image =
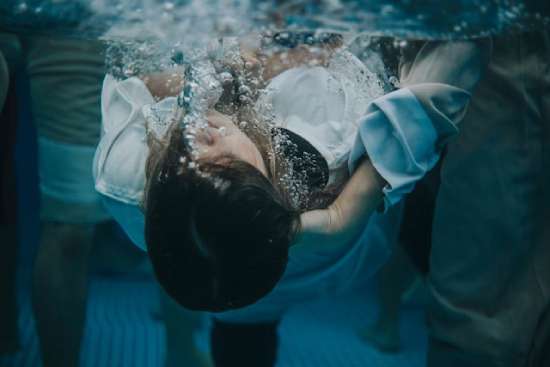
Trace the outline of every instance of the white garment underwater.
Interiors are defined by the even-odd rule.
[[[376,272],[387,259],[396,240],[400,221],[400,206],[389,207],[400,199],[439,157],[435,147],[437,134],[422,106],[410,90],[404,89],[381,96],[381,87],[370,79],[374,77],[357,58],[346,52],[338,52],[327,67],[301,67],[290,69],[273,79],[256,106],[261,109],[265,101],[269,101],[274,123],[296,133],[310,142],[326,158],[331,174],[349,166],[351,173],[356,162],[363,154],[368,154],[371,161],[388,183],[385,192],[386,213],[374,213],[360,238],[345,244],[307,252],[290,250],[288,266],[282,278],[272,292],[255,304],[242,309],[216,314],[217,318],[237,322],[254,322],[275,320],[293,303],[355,287]],[[145,180],[145,163],[148,152],[145,128],[146,116],[151,117],[151,110],[168,111],[176,99],[162,101],[157,104],[141,80],[134,77],[120,82],[108,75],[104,82],[102,99],[103,135],[97,150],[94,163],[94,174],[97,190],[104,195],[107,208],[137,246],[145,250],[144,229],[144,216],[140,208]]]

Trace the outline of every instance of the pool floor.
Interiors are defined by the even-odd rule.
[[[341,367],[367,366],[404,367],[420,367],[425,365],[426,345],[427,336],[423,313],[418,308],[408,307],[404,309],[401,321],[401,338],[404,344],[400,353],[391,355],[380,352],[357,337],[357,330],[373,323],[377,313],[377,306],[372,288],[334,299],[318,300],[296,306],[290,310],[281,322],[278,360],[277,367]],[[149,272],[141,270],[137,273],[101,275],[94,273],[90,279],[86,326],[81,347],[81,367],[148,367],[165,366],[167,342],[164,323],[160,316],[160,299],[158,286]],[[15,145],[18,211],[19,264],[18,291],[20,342],[21,348],[17,354],[9,356],[0,356],[0,367],[31,367],[40,366],[38,343],[30,303],[30,278],[31,268],[39,240],[38,193],[36,134],[28,108],[28,88],[24,74],[17,77],[19,119],[18,124],[17,141]],[[196,346],[207,355],[209,346],[206,328],[195,337]],[[114,254],[105,258],[118,258]]]
[[[377,312],[372,290],[361,295],[357,292],[337,299],[324,299],[302,304],[291,309],[284,318],[280,326],[280,342],[277,367],[331,366],[351,367],[355,366],[420,367],[425,365],[426,332],[423,314],[419,309],[412,306],[404,308],[401,326],[401,338],[404,344],[400,353],[394,354],[381,353],[358,337],[357,330],[372,323]],[[165,327],[160,316],[159,290],[153,279],[144,278],[93,276],[90,286],[85,333],[81,348],[81,367],[148,367],[165,366],[166,350]],[[19,320],[21,350],[13,356],[0,358],[0,366],[11,367],[31,367],[40,366],[38,343],[31,311],[28,287],[19,287],[20,316]],[[197,347],[208,354],[207,329],[197,334],[195,339]]]

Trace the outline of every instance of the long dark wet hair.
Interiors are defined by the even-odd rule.
[[[247,121],[248,125],[239,127],[259,149],[268,172],[268,177],[246,162],[227,156],[211,161],[194,160],[187,144],[183,138],[185,134],[179,126],[174,125],[164,140],[149,136],[150,153],[147,161],[146,174],[147,180],[143,205],[145,213],[145,240],[156,277],[165,291],[181,305],[189,309],[218,312],[243,307],[254,303],[272,290],[283,275],[287,264],[289,247],[299,230],[301,211],[327,206],[334,198],[336,193],[324,192],[324,184],[328,178],[328,168],[321,169],[324,173],[320,176],[305,175],[305,186],[309,186],[307,198],[297,203],[288,184],[289,176],[308,171],[304,162],[326,164],[323,159],[305,159],[293,170],[286,155],[299,153],[300,149],[275,150],[274,135],[281,133],[265,127],[250,107],[241,106],[237,112],[239,121]],[[311,145],[305,151],[315,151]],[[310,144],[302,140],[302,147]]]
[[[195,310],[220,311],[242,307],[254,302],[271,291],[284,272],[288,258],[288,248],[299,228],[299,211],[291,206],[285,192],[274,186],[271,181],[252,165],[230,157],[220,157],[215,162],[193,161],[180,128],[172,128],[165,142],[151,138],[151,151],[147,164],[147,182],[144,202],[145,218],[145,237],[148,251],[157,279],[166,292],[184,307]],[[260,147],[269,144],[269,140],[250,134],[251,139]],[[272,180],[277,176],[273,164],[267,164]],[[264,159],[270,160],[266,152]],[[269,149],[259,149],[264,152]]]

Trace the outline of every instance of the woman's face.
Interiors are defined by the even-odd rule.
[[[208,128],[201,130],[196,136],[196,144],[199,151],[199,159],[204,159],[213,161],[221,157],[229,156],[246,162],[254,166],[267,177],[267,170],[261,154],[256,146],[231,120],[229,116],[220,113],[212,109],[207,115]]]

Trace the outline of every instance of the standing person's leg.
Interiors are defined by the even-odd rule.
[[[401,346],[400,335],[400,312],[403,294],[408,290],[417,277],[418,273],[404,251],[401,246],[397,246],[394,251],[389,261],[385,264],[377,275],[378,279],[377,293],[380,306],[378,316],[374,324],[366,329],[360,332],[361,337],[381,350],[387,352],[398,352]]]
[[[40,247],[35,260],[33,290],[33,309],[35,314],[42,355],[44,366],[78,366],[80,340],[83,333],[87,288],[88,257],[92,244],[93,224],[69,224],[46,220],[42,222]]]
[[[472,98],[470,107],[457,140],[451,143],[442,168],[442,178],[435,213],[429,280],[433,298],[429,314],[430,338],[427,366],[469,367],[474,366],[524,366],[541,315],[549,303],[550,292],[548,214],[550,171],[547,167],[550,157],[548,145],[550,122],[541,112],[541,104],[550,90],[550,84],[543,85],[544,75],[548,75],[550,43],[538,34],[524,34],[495,38],[492,59],[484,78]]]
[[[88,272],[88,262],[94,234],[100,234],[104,229],[99,223],[110,218],[103,209],[92,178],[92,162],[100,132],[100,101],[102,82],[105,75],[103,47],[100,43],[79,40],[46,38],[34,38],[26,40],[27,58],[27,71],[30,81],[33,117],[37,126],[39,140],[38,144],[41,198],[41,242],[37,252],[34,275],[33,304],[43,359],[46,366],[78,366],[79,350],[85,319]],[[190,325],[177,329],[188,321],[173,316],[172,308],[163,303],[163,317],[167,323],[168,353],[178,350],[192,350],[192,331]],[[167,357],[177,359],[178,353],[172,353]],[[178,324],[172,324],[177,318]]]
[[[47,38],[32,38],[25,41],[27,75],[30,83],[32,117],[37,127],[38,135],[39,171],[41,198],[41,238],[35,261],[33,281],[33,307],[44,366],[77,366],[79,362],[79,348],[83,333],[88,277],[88,262],[96,223],[107,220],[108,216],[103,210],[98,195],[95,191],[91,170],[93,158],[100,131],[100,98],[102,81],[104,74],[104,58],[100,43]]]
[[[94,199],[93,182],[89,169],[93,156],[94,147],[76,146],[46,140],[41,138],[39,144],[41,183],[41,237],[35,260],[33,282],[33,306],[44,366],[78,366],[79,348],[83,333],[86,305],[89,254],[92,247],[95,229],[98,223],[108,219],[107,215],[102,210],[99,198]],[[55,188],[63,188],[58,193]]]
[[[429,255],[431,247],[431,238],[433,217],[436,195],[439,185],[440,163],[416,185],[414,191],[405,198],[404,210],[399,233],[399,244],[394,248],[392,256],[377,275],[378,281],[377,293],[380,306],[378,316],[374,324],[360,333],[362,337],[382,351],[389,352],[398,352],[401,346],[400,335],[400,314],[403,297],[408,290],[414,290],[419,285],[424,288],[424,277],[429,269]]]
[[[250,324],[225,322],[214,319],[214,323],[211,332],[211,343],[212,355],[215,367],[232,367],[236,366],[249,367],[273,367],[276,361],[278,345],[278,336],[277,332],[278,322],[264,323],[252,323]]]

